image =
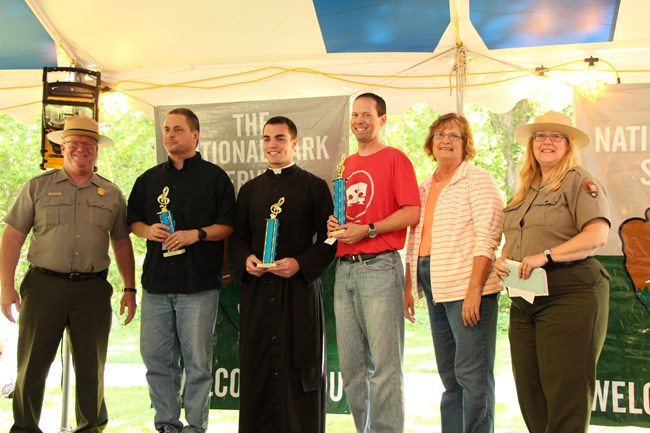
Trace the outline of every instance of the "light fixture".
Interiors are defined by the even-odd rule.
[[[605,83],[599,79],[599,73],[596,67],[596,63],[600,60],[591,56],[589,58],[585,58],[584,61],[586,65],[582,80],[579,86],[579,93],[586,98],[594,100],[601,96],[604,91]]]
[[[63,166],[63,156],[59,145],[50,141],[46,136],[51,132],[63,129],[67,116],[82,115],[98,120],[98,103],[100,90],[101,72],[75,67],[44,67],[43,72],[42,132],[41,146],[42,162],[40,166],[42,170],[54,168],[59,168]]]
[[[550,99],[552,98],[552,94],[549,91],[549,80],[545,73],[547,70],[543,65],[535,68],[534,77],[535,75],[534,82],[531,82],[530,86],[530,92],[528,97],[540,106],[545,107]]]
[[[535,68],[534,76],[532,80],[528,81],[528,99],[533,101],[541,111],[561,111],[571,104],[573,95],[573,88],[557,78],[550,74],[551,69],[543,65]]]
[[[124,93],[118,92],[108,86],[104,86],[101,90],[99,105],[99,109],[105,121],[114,121],[119,120],[120,116],[124,114],[128,109],[128,103],[126,95]]]

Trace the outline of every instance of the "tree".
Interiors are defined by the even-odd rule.
[[[39,165],[43,160],[40,152],[41,144],[40,132],[42,123],[38,121],[30,125],[21,125],[5,114],[0,114],[0,159],[4,164],[0,178],[0,221],[4,219],[22,185],[30,178],[40,173]],[[22,248],[20,260],[20,265],[16,272],[17,279],[21,280],[27,268],[26,262],[27,248]],[[4,224],[1,229],[4,230]]]
[[[472,163],[485,169],[492,174],[504,198],[511,195],[517,180],[516,169],[520,162],[523,149],[514,139],[513,131],[518,126],[526,123],[539,110],[526,100],[522,100],[509,112],[502,114],[491,113],[483,106],[474,104],[469,106],[465,115],[471,126],[475,144],[478,152]],[[384,141],[388,144],[404,151],[413,163],[418,181],[422,180],[431,175],[435,167],[435,163],[424,155],[423,147],[429,126],[439,115],[428,106],[418,103],[402,114],[389,116],[384,131]]]
[[[140,112],[128,110],[115,119],[100,120],[101,133],[113,139],[115,145],[109,148],[100,150],[97,163],[97,173],[117,184],[127,198],[138,175],[156,163],[155,136],[153,121]],[[40,152],[42,135],[41,121],[37,120],[33,124],[27,125],[20,124],[7,115],[0,114],[0,158],[6,165],[0,177],[0,217],[3,221],[21,188],[27,180],[42,173],[40,166],[43,157]],[[21,252],[21,258],[16,273],[17,282],[21,280],[27,268],[26,256],[29,243],[29,236]],[[136,256],[136,264],[142,263],[144,255],[144,241],[132,237]],[[113,265],[108,280],[116,287],[121,287],[121,282],[118,272]],[[118,299],[118,290],[113,298]],[[140,266],[136,266],[136,270],[140,271]],[[3,224],[0,231],[5,229]]]
[[[422,104],[416,104],[404,113],[399,115],[389,115],[384,131],[385,137],[385,143],[402,150],[409,158],[413,163],[417,178],[419,183],[432,173],[433,161],[424,155],[424,142],[428,133],[429,125],[439,116],[430,106]]]
[[[25,181],[41,172],[39,165],[42,160],[40,152],[41,144],[40,127],[40,121],[27,125],[20,124],[5,114],[0,114],[0,159],[4,165],[0,179],[0,219],[3,219],[14,200],[17,193]]]

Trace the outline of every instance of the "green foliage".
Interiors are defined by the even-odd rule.
[[[40,152],[41,144],[41,133],[40,120],[30,125],[23,125],[15,121],[7,115],[0,113],[0,160],[4,165],[0,179],[0,219],[4,219],[7,212],[13,202],[18,191],[27,180],[41,172],[39,165],[43,160]]]
[[[7,115],[0,113],[0,160],[4,165],[0,179],[0,221],[4,219],[20,189],[27,180],[41,173],[40,165],[42,161],[41,148],[41,124],[40,120],[28,125],[20,124]],[[21,252],[20,265],[16,271],[16,280],[21,281],[27,268],[26,260],[27,252],[26,246]],[[0,232],[5,228],[3,224]]]
[[[127,199],[138,176],[156,164],[156,143],[154,122],[140,112],[130,110],[123,113],[116,119],[109,118],[101,121],[101,132],[114,140],[114,146],[102,150],[98,160],[98,173],[117,184]],[[146,240],[131,235],[134,250],[136,269],[136,285],[139,285],[141,268],[146,252]],[[121,288],[121,280],[115,266],[111,266],[109,278],[116,288]],[[115,303],[119,304],[119,289],[115,296]]]
[[[420,182],[433,173],[434,162],[425,156],[423,148],[425,139],[427,135],[429,125],[439,116],[428,105],[420,104],[416,104],[404,113],[399,115],[389,115],[384,130],[385,143],[402,150],[409,158],[413,164],[418,182]]]
[[[478,154],[472,163],[485,169],[492,174],[505,200],[511,195],[517,180],[516,169],[521,160],[523,149],[514,139],[513,131],[517,126],[527,123],[532,116],[539,114],[540,108],[532,105],[526,100],[521,100],[511,111],[502,114],[492,113],[482,106],[476,104],[468,106],[465,114],[471,126]],[[425,155],[423,147],[429,126],[439,115],[427,105],[416,104],[403,114],[389,115],[382,137],[385,143],[404,151],[412,162],[419,182],[431,175],[435,169],[435,163]],[[356,152],[357,146],[353,135],[349,152]]]
[[[100,150],[97,163],[99,174],[116,183],[127,198],[138,175],[156,163],[155,136],[154,123],[140,112],[130,110],[121,114],[119,119],[100,121],[101,133],[114,139],[115,145],[109,148]],[[24,125],[4,114],[0,114],[0,160],[6,165],[0,178],[0,218],[3,219],[13,203],[18,192],[27,180],[42,173],[40,166],[42,162],[41,147],[42,132],[40,119],[29,125]],[[109,280],[116,289],[114,297],[114,310],[119,311],[122,283],[115,265],[110,267]],[[26,258],[29,242],[29,236],[21,252],[21,258],[16,273],[16,281],[20,282],[27,268]],[[144,242],[133,237],[136,257],[136,270],[139,271],[144,257]]]
[[[509,315],[511,303],[511,299],[508,295],[507,290],[503,290],[500,295],[498,302],[498,319],[497,323],[498,331],[504,333],[508,331],[509,325]]]
[[[119,316],[119,309],[116,304],[114,307],[114,319],[112,325],[109,342],[109,348],[107,356],[107,363],[133,364],[141,364],[142,360],[139,349],[140,345],[139,341],[141,325],[141,309],[137,307],[136,313],[131,323],[124,325],[124,320],[126,316],[126,311],[124,316]]]
[[[127,197],[131,190],[136,178],[146,170],[156,164],[156,140],[153,120],[146,117],[143,113],[135,111],[128,111],[118,119],[113,121],[102,121],[102,133],[112,138],[116,145],[102,151],[103,155],[98,160],[98,171],[116,183]]]

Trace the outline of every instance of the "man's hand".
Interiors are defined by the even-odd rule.
[[[257,258],[253,253],[247,257],[246,262],[246,271],[253,276],[260,277],[266,272],[268,268],[258,268],[256,265],[263,262]]]
[[[198,242],[198,237],[196,228],[191,230],[178,230],[173,233],[169,234],[167,238],[164,241],[163,245],[165,249],[171,250],[175,251]]]
[[[338,239],[338,241],[344,244],[355,244],[361,241],[367,237],[369,226],[364,224],[347,223],[338,227],[344,229],[343,233],[333,236]]]
[[[136,292],[127,292],[125,291],[121,299],[120,306],[120,316],[124,315],[125,309],[128,309],[127,317],[126,318],[124,324],[127,325],[131,322],[135,314],[137,306],[136,297]]]
[[[332,215],[330,215],[327,224],[328,233],[336,232],[342,230],[342,233],[332,234],[330,235],[345,244],[354,244],[366,238],[368,233],[369,226],[365,224],[348,223],[341,225],[338,224],[338,220]]]
[[[20,297],[15,289],[16,288],[3,288],[0,299],[0,308],[4,316],[11,322],[15,323],[16,321],[13,316],[12,311],[12,306],[15,305],[17,313],[20,313],[22,307]]]
[[[19,231],[9,224],[4,227],[0,241],[0,283],[1,287],[0,300],[0,308],[4,316],[13,323],[15,323],[12,311],[12,306],[15,305],[17,313],[21,312],[21,302],[20,297],[15,288],[15,271],[20,258],[20,252],[27,235]]]
[[[268,269],[271,274],[277,275],[284,278],[290,278],[298,272],[300,268],[299,263],[293,258],[284,258],[276,261],[277,266]]]
[[[151,225],[146,229],[146,239],[153,241],[160,242],[164,242],[170,235],[167,231],[171,229],[169,227],[161,223],[155,223]]]

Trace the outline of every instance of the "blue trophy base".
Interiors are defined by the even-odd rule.
[[[257,267],[260,268],[272,268],[278,266],[277,263],[273,262],[269,263],[259,263],[255,266]]]

